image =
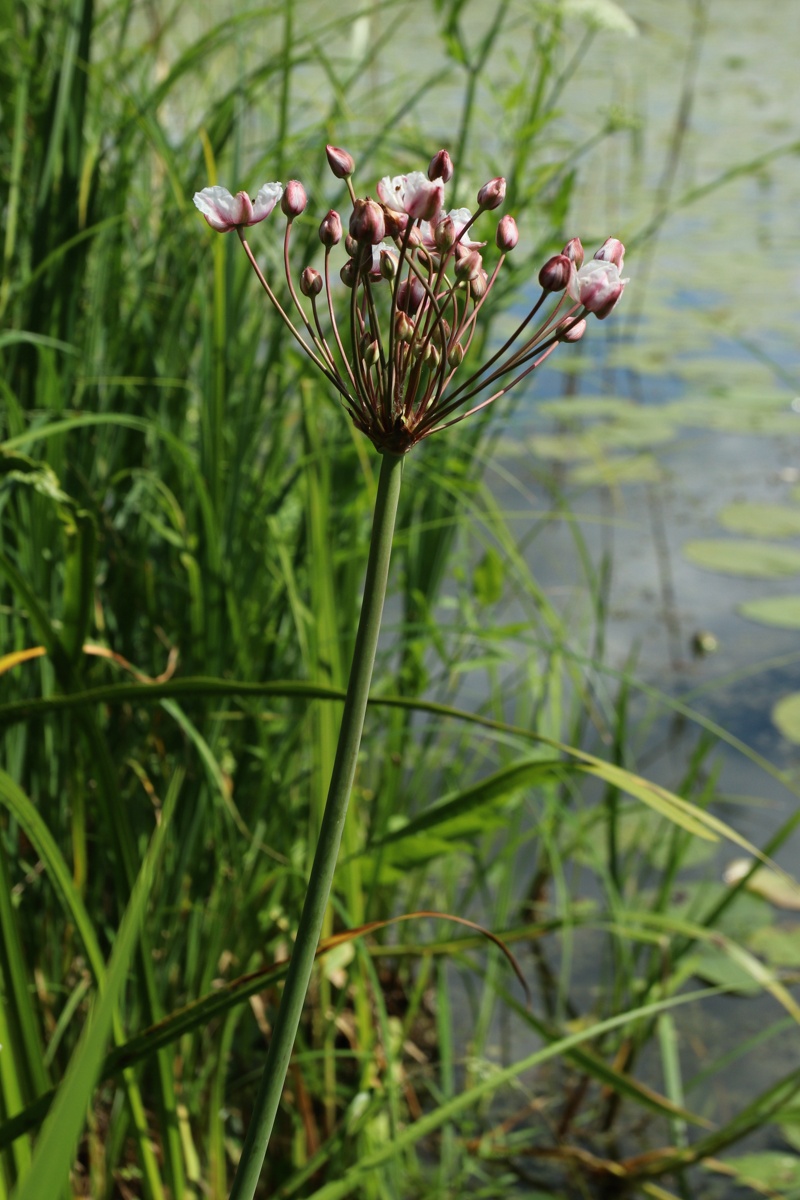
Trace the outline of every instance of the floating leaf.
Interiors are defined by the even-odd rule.
[[[796,1189],[800,1184],[800,1157],[792,1153],[763,1152],[725,1159],[726,1166],[732,1169],[738,1181],[745,1185],[755,1185],[760,1189],[769,1189],[769,1194],[783,1195],[787,1189]]]
[[[749,948],[755,953],[764,958],[771,967],[785,967],[796,968],[800,958],[800,927],[796,926],[787,929],[766,926],[754,933],[749,940]]]
[[[743,965],[731,958],[724,949],[708,945],[702,947],[688,958],[685,968],[705,982],[715,984],[745,995],[754,995],[761,991],[761,985]]]
[[[758,623],[789,629],[800,629],[800,596],[777,596],[763,598],[739,604],[737,611],[743,616]]]
[[[563,397],[556,400],[541,402],[538,406],[539,414],[552,417],[558,420],[567,421],[574,419],[611,418],[623,417],[635,407],[631,401],[619,398],[599,396],[595,397],[582,395],[571,397]]]
[[[725,507],[718,515],[718,519],[724,528],[735,532],[758,537],[776,538],[800,536],[800,509],[786,506],[746,502],[738,502]]]
[[[683,548],[685,556],[692,562],[706,569],[727,574],[759,578],[779,578],[791,575],[800,571],[800,550],[781,546],[766,545],[759,542],[736,539],[706,539],[687,542]]]
[[[558,461],[568,461],[591,458],[598,452],[598,447],[589,433],[573,434],[537,435],[531,439],[531,447],[534,453],[541,458]]]
[[[787,410],[788,402],[786,395],[746,394],[691,398],[673,402],[663,406],[664,416],[685,425],[736,433],[754,432],[774,436],[795,436],[800,430],[800,423],[797,414]]]
[[[632,483],[656,482],[663,477],[663,471],[651,454],[608,458],[598,462],[587,463],[572,469],[569,474],[570,482],[579,486],[614,485]]]
[[[800,744],[800,692],[795,692],[783,698],[774,705],[771,715],[774,723],[786,739],[796,744]]]

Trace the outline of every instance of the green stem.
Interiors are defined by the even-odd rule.
[[[229,1200],[253,1200],[268,1146],[304,1004],[334,873],[358,756],[383,609],[402,472],[403,457],[384,454],[381,465],[362,606],[333,771],[318,842],[296,940],[257,1098]]]

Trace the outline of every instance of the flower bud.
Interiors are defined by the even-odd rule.
[[[404,311],[398,311],[396,315],[394,330],[396,340],[400,342],[409,342],[414,334],[414,326]]]
[[[428,178],[432,181],[438,179],[442,179],[443,183],[447,183],[452,179],[454,171],[452,161],[449,154],[446,150],[442,149],[433,157],[429,165],[428,172]]]
[[[583,336],[587,328],[585,319],[581,319],[580,321],[576,322],[570,320],[561,323],[557,328],[555,332],[559,341],[570,343],[579,341]]]
[[[445,254],[450,250],[455,242],[456,235],[455,224],[451,217],[448,215],[438,222],[434,229],[434,242],[436,247],[440,253]]]
[[[285,216],[291,220],[302,214],[307,204],[307,196],[303,186],[298,180],[292,180],[287,183],[281,199],[281,208]]]
[[[319,233],[320,241],[327,247],[331,247],[336,245],[340,242],[343,232],[341,219],[338,213],[333,210],[329,211],[319,226]]]
[[[347,254],[353,257],[357,254],[359,244],[357,240],[349,234],[345,236],[344,244]]]
[[[326,154],[330,168],[335,177],[342,179],[349,177],[354,172],[354,159],[349,153],[342,149],[331,145],[326,145]]]
[[[316,270],[309,266],[304,269],[300,278],[300,290],[304,296],[310,297],[319,295],[322,289],[323,283],[321,274]]]
[[[563,249],[562,254],[575,264],[577,270],[583,265],[585,255],[583,246],[579,238],[574,237],[567,242]]]
[[[541,269],[538,276],[538,280],[541,286],[545,291],[552,292],[564,291],[576,269],[566,254],[559,254],[550,258]]]
[[[404,280],[397,289],[397,308],[400,312],[413,315],[418,311],[425,297],[425,291],[423,285],[417,277],[412,275],[408,280]]]
[[[377,340],[371,340],[367,334],[365,337],[365,344],[362,350],[363,359],[368,369],[372,367],[380,360],[380,348]]]
[[[385,233],[387,237],[391,237],[396,239],[402,237],[406,230],[408,225],[408,215],[384,206]]]
[[[426,354],[426,361],[428,361],[432,369],[435,369],[439,367],[441,360],[441,354],[438,348],[433,343],[429,343]]]
[[[518,231],[516,223],[513,217],[509,215],[505,215],[501,219],[498,225],[496,233],[496,244],[501,251],[506,252],[513,250],[518,241]]]
[[[488,290],[489,284],[488,276],[485,270],[481,269],[475,277],[471,279],[469,284],[471,297],[476,301],[483,298],[486,294]]]
[[[455,266],[455,274],[457,279],[462,282],[466,281],[471,282],[477,277],[482,267],[482,260],[480,254],[475,250],[470,250],[458,256]]]
[[[615,238],[610,237],[606,239],[603,245],[594,255],[594,259],[613,263],[621,273],[623,268],[625,248],[622,242]]]
[[[447,356],[448,365],[452,369],[459,367],[463,361],[464,357],[464,349],[460,343],[455,343],[450,349]]]
[[[381,250],[379,258],[379,267],[381,277],[388,280],[394,279],[397,273],[397,255],[387,250]]]
[[[383,210],[379,204],[370,198],[355,200],[349,224],[349,233],[359,242],[376,245],[385,237],[385,222]]]
[[[356,266],[352,259],[348,259],[340,270],[340,279],[345,286],[352,289],[355,283],[356,277]]]
[[[485,210],[493,210],[500,206],[504,201],[506,192],[506,180],[502,177],[498,177],[491,180],[481,187],[478,193],[477,198],[479,208]]]

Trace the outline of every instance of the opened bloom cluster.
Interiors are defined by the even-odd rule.
[[[265,293],[298,343],[334,388],[357,428],[367,435],[379,451],[401,455],[419,441],[490,404],[534,371],[562,343],[581,339],[589,314],[604,320],[618,303],[627,281],[622,278],[624,245],[612,237],[588,261],[577,237],[544,264],[537,277],[542,292],[512,334],[477,370],[464,368],[479,322],[507,255],[518,243],[518,231],[512,215],[502,215],[494,230],[495,261],[484,262],[485,242],[472,238],[476,221],[504,204],[506,185],[504,178],[493,178],[478,191],[476,209],[447,209],[446,188],[454,172],[448,152],[439,150],[426,171],[381,178],[374,197],[357,197],[352,183],[353,159],[346,151],[329,145],[326,155],[333,174],[346,182],[351,204],[346,233],[341,215],[331,209],[319,224],[320,262],[293,273],[290,256],[292,225],[307,209],[307,196],[300,181],[264,184],[253,201],[244,191],[233,195],[221,186],[208,187],[194,195],[194,202],[212,229],[223,233],[235,229]],[[286,221],[283,261],[288,300],[281,300],[260,268],[245,236],[246,228],[267,218],[279,204]],[[332,258],[343,240],[347,257],[337,271]]]

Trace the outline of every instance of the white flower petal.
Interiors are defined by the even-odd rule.
[[[264,185],[260,188],[253,205],[254,210],[252,219],[250,223],[255,223],[266,218],[280,201],[283,194],[283,188],[281,182],[272,182]]]
[[[220,232],[226,232],[235,226],[241,218],[241,203],[227,189],[218,185],[204,189],[194,195],[193,200],[195,205],[203,215],[212,228]]]

